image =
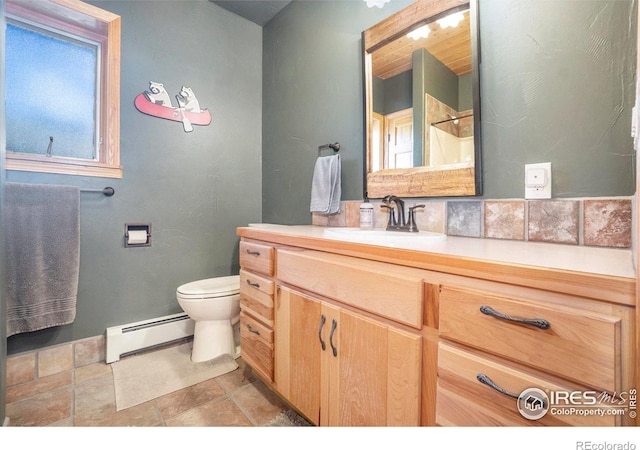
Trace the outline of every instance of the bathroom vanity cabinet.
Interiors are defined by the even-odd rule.
[[[253,369],[262,378],[269,382],[273,382],[274,312],[274,301],[275,283],[273,279],[275,249],[272,245],[253,242],[240,242],[240,250],[240,291],[241,325],[240,332],[242,357]]]
[[[621,399],[613,400],[616,394],[633,389],[633,330],[634,308],[576,297],[522,289],[506,292],[499,284],[494,290],[474,289],[443,285],[440,290],[440,307],[436,420],[439,425],[461,425],[466,426],[499,425],[525,426],[534,422],[540,425],[610,426],[628,424],[629,415],[615,415],[613,408]],[[515,400],[506,393],[516,396],[531,386],[547,392],[606,392],[611,398],[597,406],[611,410],[610,415],[547,414],[535,421],[525,418],[515,407]],[[572,399],[563,399],[555,404],[563,412],[576,407],[591,408],[590,399],[576,393]],[[479,376],[494,383],[493,387],[479,382]]]
[[[276,389],[315,424],[331,426],[373,426],[419,425],[422,309],[422,280],[418,271],[391,265],[307,250],[283,249],[277,252],[278,291],[276,304],[275,379]]]
[[[457,238],[422,248],[365,244],[326,238],[320,226],[290,227],[240,228],[242,354],[246,361],[267,384],[313,423],[322,426],[424,426],[569,425],[588,426],[635,425],[630,397],[635,391],[635,280],[629,251]],[[515,397],[532,386],[547,392],[580,393],[561,401],[587,404],[596,392],[599,407],[611,411],[603,416],[549,413],[535,421],[520,414]],[[493,255],[518,255],[524,261],[506,261]],[[623,403],[628,409],[621,415],[614,414]],[[539,264],[537,260],[554,262],[552,266]]]

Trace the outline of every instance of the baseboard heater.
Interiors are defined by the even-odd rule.
[[[195,323],[185,312],[152,319],[106,328],[106,363],[111,363],[119,360],[121,356],[155,347],[192,336],[194,332]]]

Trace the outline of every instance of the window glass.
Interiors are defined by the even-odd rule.
[[[99,105],[97,105],[99,45],[95,43],[85,42],[55,33],[12,22],[7,24],[6,34],[5,65],[6,138],[8,151],[53,156],[70,157],[93,160],[97,160],[97,129]]]

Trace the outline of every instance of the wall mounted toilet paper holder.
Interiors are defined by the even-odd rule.
[[[142,247],[151,246],[151,223],[127,223],[124,227],[124,247]]]

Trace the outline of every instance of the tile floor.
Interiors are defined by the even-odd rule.
[[[46,426],[56,427],[210,427],[263,426],[288,408],[263,382],[254,376],[250,368],[238,357],[239,368],[234,371],[128,409],[117,412],[111,367],[103,361],[41,377],[34,381],[8,385],[6,411],[12,427]]]

